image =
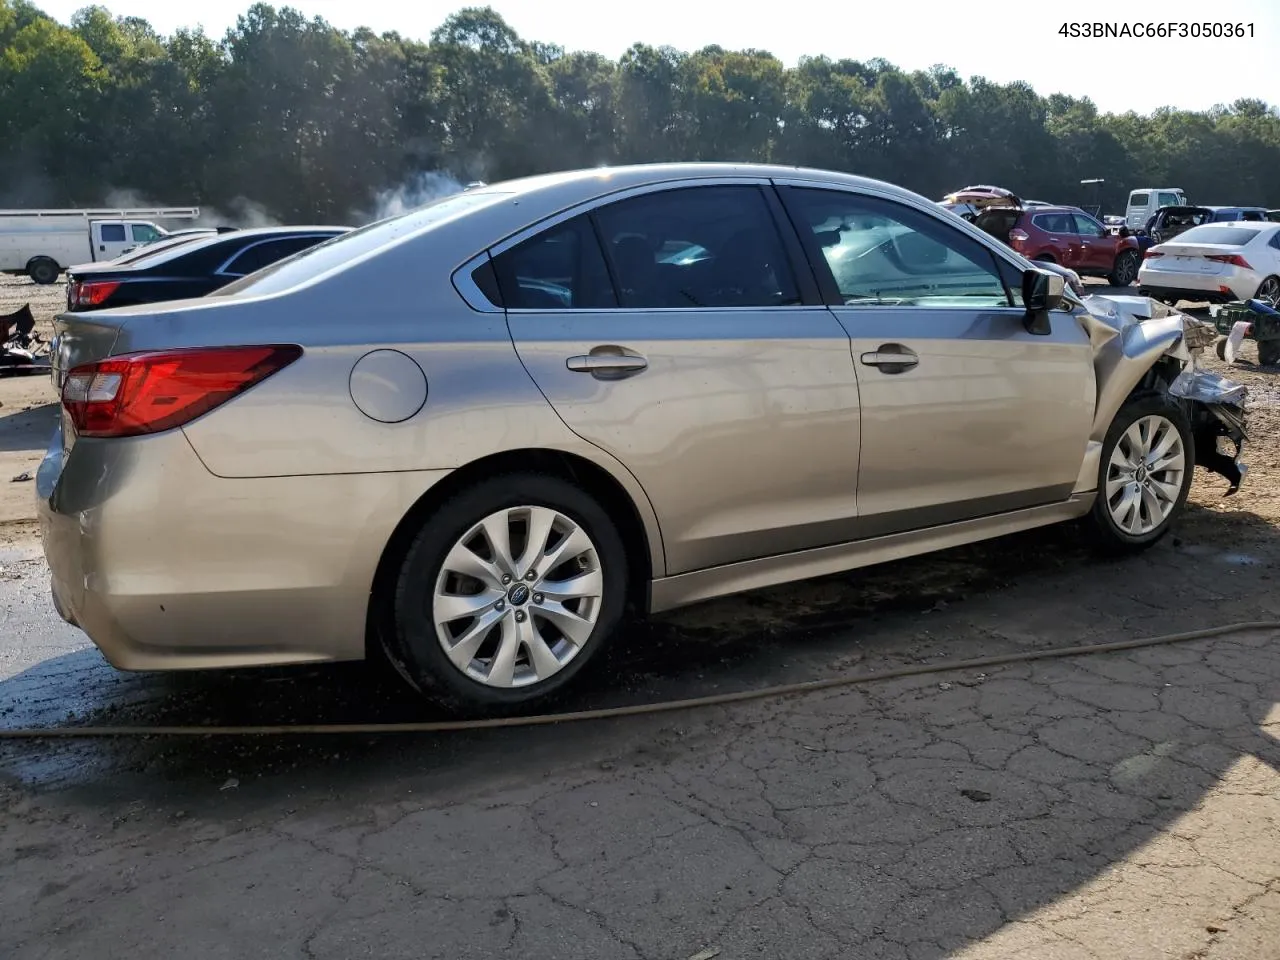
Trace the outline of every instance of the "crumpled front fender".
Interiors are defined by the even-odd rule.
[[[1133,391],[1163,359],[1176,360],[1175,371],[1194,368],[1194,354],[1213,341],[1204,324],[1146,297],[1120,296],[1089,296],[1076,316],[1091,340],[1097,393],[1094,420],[1077,487],[1080,491],[1096,488],[1102,442],[1116,415]],[[1236,441],[1237,457],[1222,457],[1209,451],[1197,452],[1197,462],[1228,477],[1233,493],[1244,475],[1238,456],[1244,440],[1244,387],[1221,378],[1205,396],[1170,387],[1184,376],[1163,383],[1162,388],[1210,416],[1218,425],[1216,430]],[[1198,433],[1207,438],[1201,417],[1192,417]]]

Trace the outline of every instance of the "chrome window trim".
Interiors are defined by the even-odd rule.
[[[454,288],[469,308],[477,312],[487,314],[504,314],[505,310],[487,299],[473,279],[474,271],[491,260],[490,253],[486,250],[472,258],[456,269],[451,278]]]

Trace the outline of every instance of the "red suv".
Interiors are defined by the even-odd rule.
[[[1016,207],[986,207],[974,220],[975,225],[1004,242],[1028,259],[1053,262],[1076,271],[1080,276],[1105,276],[1113,286],[1128,286],[1136,279],[1141,263],[1138,239],[1123,229],[1120,235],[1111,235],[1103,224],[1079,208],[1063,206],[1037,207],[1027,209]]]

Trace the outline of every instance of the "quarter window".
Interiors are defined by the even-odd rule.
[[[798,213],[798,226],[823,257],[834,278],[839,294],[846,305],[899,306],[945,308],[968,307],[1008,307],[1013,301],[1000,275],[994,254],[976,240],[933,217],[897,203],[863,195],[810,188],[792,188],[788,193]]]
[[[762,191],[754,185],[677,188],[619,201],[598,210],[592,215],[611,265],[622,308],[774,307],[801,303],[796,282],[777,226]]]

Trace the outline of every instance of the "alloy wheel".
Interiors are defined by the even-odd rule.
[[[494,512],[469,529],[447,553],[434,588],[431,613],[439,643],[453,666],[475,681],[494,688],[521,688],[544,681],[570,664],[589,640],[600,616],[604,581],[598,550],[584,529],[564,513],[542,506],[517,506]]]
[[[1120,437],[1113,450],[1109,461],[1104,493],[1112,520],[1122,532],[1135,537],[1148,535],[1160,527],[1170,516],[1180,496],[1186,469],[1185,447],[1177,427],[1166,417],[1151,415],[1136,420]]]
[[[1256,299],[1263,301],[1274,307],[1280,305],[1280,280],[1274,277],[1268,277],[1262,283],[1257,292]]]

